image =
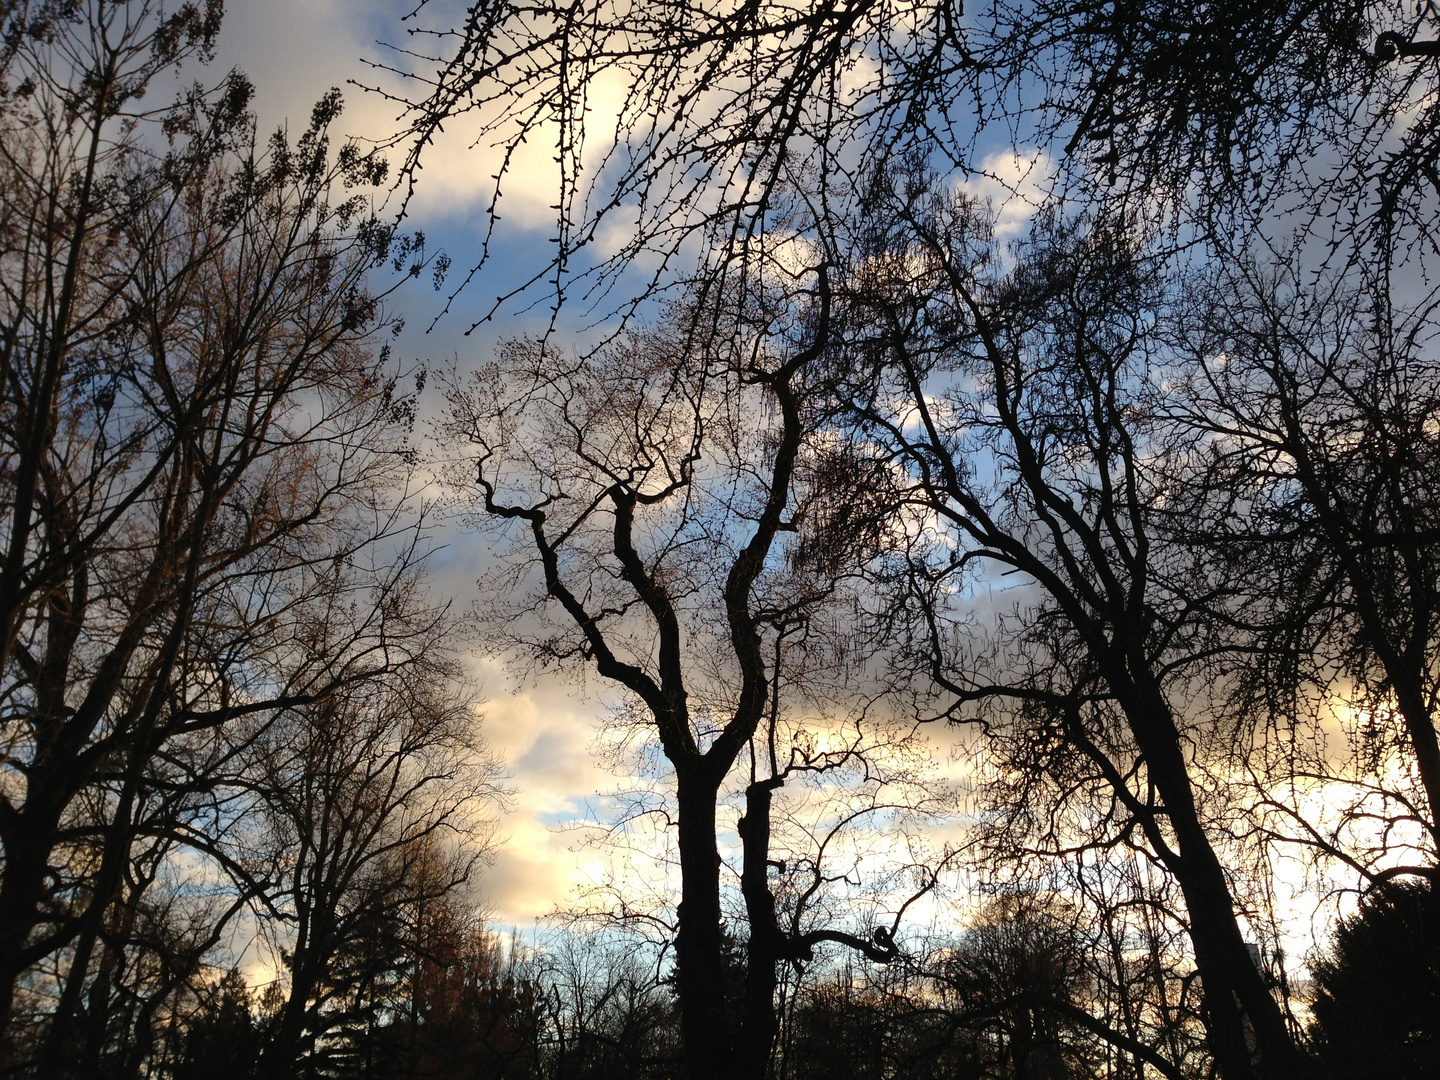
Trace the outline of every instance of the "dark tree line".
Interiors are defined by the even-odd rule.
[[[995,897],[967,920],[970,926],[953,939],[931,939],[900,963],[881,966],[835,958],[785,988],[771,1075],[864,1080],[971,1077],[991,1080],[1210,1075],[1203,1018],[1181,989],[1161,1043],[1118,1035],[1123,1013],[1142,1011],[1156,999],[1134,939],[1122,960],[1107,955],[1104,930],[1057,892],[1012,892]],[[625,933],[562,932],[536,946],[490,933],[459,906],[429,902],[408,926],[423,944],[418,964],[376,963],[396,930],[376,923],[367,944],[351,952],[338,970],[365,980],[365,989],[331,1010],[324,1037],[297,1063],[299,1076],[622,1080],[630,1076],[662,1080],[685,1075],[676,982],[660,951]],[[1325,1076],[1426,1076],[1433,1067],[1433,1042],[1415,1036],[1433,1031],[1433,892],[1419,885],[1388,886],[1341,927],[1316,970],[1315,1014],[1305,1042]],[[270,1075],[264,1063],[277,1044],[287,997],[273,985],[258,991],[233,971],[196,985],[176,1002],[145,1063],[150,1075],[228,1080]],[[733,986],[744,983],[743,951],[730,942],[724,976]],[[1401,996],[1390,981],[1397,971],[1414,973]],[[1163,975],[1178,987],[1187,980],[1179,964]],[[114,1063],[104,1056],[95,1075],[109,1075]]]

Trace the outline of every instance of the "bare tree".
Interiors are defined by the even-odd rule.
[[[302,137],[257,150],[246,81],[232,72],[215,91],[193,90],[169,107],[144,112],[138,103],[158,74],[211,47],[221,6],[183,5],[172,14],[136,2],[7,7],[6,95],[0,126],[0,183],[7,207],[0,233],[0,445],[4,517],[0,577],[3,779],[0,783],[0,1027],[11,1021],[17,984],[41,962],[68,948],[46,1054],[57,1053],[86,990],[96,947],[130,918],[144,890],[126,877],[164,854],[207,791],[207,779],[186,772],[206,760],[204,735],[321,701],[400,662],[413,602],[399,590],[418,558],[417,523],[406,495],[408,407],[369,335],[386,320],[364,277],[380,257],[415,254],[370,216],[364,195],[333,196],[341,184],[373,185],[382,173],[349,148],[332,154],[326,131],[341,107],[337,93],[321,101]],[[332,620],[324,654],[305,649],[327,607]]]
[[[898,563],[903,599],[881,625],[892,641],[906,633],[925,675],[953,695],[954,713],[986,723],[1015,766],[1010,835],[1035,840],[1047,855],[1131,844],[1180,887],[1217,1063],[1226,1076],[1303,1074],[1291,1024],[1243,940],[1261,905],[1233,880],[1235,802],[1208,772],[1222,757],[1247,768],[1220,697],[1240,685],[1239,656],[1259,651],[1257,610],[1283,574],[1247,590],[1243,564],[1195,541],[1207,505],[1204,457],[1229,433],[1175,412],[1164,384],[1196,357],[1158,359],[1166,264],[1145,259],[1157,233],[1223,259],[1230,230],[1264,243],[1263,214],[1316,206],[1284,222],[1331,246],[1316,260],[1369,269],[1385,316],[1392,270],[1433,262],[1434,85],[1423,36],[1436,18],[1391,4],[1125,5],[994,4],[979,12],[945,2],[902,9],[884,2],[741,5],[738,11],[596,3],[474,7],[463,26],[420,27],[396,67],[425,70],[413,103],[408,181],[443,124],[470,115],[499,150],[494,204],[522,142],[553,139],[560,166],[555,257],[515,289],[550,288],[557,309],[581,293],[586,302],[647,255],[654,276],[615,308],[629,314],[690,277],[674,268],[694,256],[722,293],[780,241],[824,250],[810,334],[828,379],[853,382],[852,491],[890,495],[900,476],[913,487],[915,558]],[[1351,426],[1404,450],[1334,454],[1326,405],[1285,436],[1281,456],[1311,461],[1292,540],[1312,608],[1284,623],[1298,632],[1270,655],[1313,666],[1322,639],[1382,705],[1401,693],[1420,703],[1433,675],[1426,534],[1407,504],[1429,505],[1414,463],[1427,460],[1424,411],[1370,392],[1368,379],[1412,387],[1408,360],[1356,366],[1331,360],[1265,402],[1335,397]],[[575,495],[575,473],[557,465],[527,501],[481,470],[488,510],[529,523],[551,593],[595,642],[568,645],[620,678],[603,624],[620,626],[669,590],[643,591],[648,552],[628,568],[620,548],[587,550],[611,560],[610,579],[558,594],[572,533],[569,500],[634,523],[605,490],[632,491],[633,464]],[[1016,183],[977,150],[998,132],[1033,157],[1040,189],[1089,210],[1089,238],[1052,209],[1030,246],[1002,252],[980,210],[952,188],[978,179]],[[530,441],[568,445],[576,429],[565,388],[559,428],[527,427],[552,385],[533,362],[525,373],[547,389],[489,409],[510,437],[484,442],[493,463]],[[983,647],[962,631],[980,566],[1029,589]],[[694,486],[678,448],[662,481],[658,453],[640,455],[653,488],[633,488],[636,512]],[[713,321],[705,300],[688,309],[692,332],[713,349],[743,348],[750,325]],[[1415,762],[1433,757],[1433,701],[1399,715]],[[601,381],[655,380],[649,356],[611,364]],[[597,90],[606,80],[621,93],[612,124],[596,129]],[[1433,814],[1434,798],[1401,793],[1392,821]],[[602,229],[620,220],[629,241],[611,256],[595,254]],[[1236,421],[1270,454],[1283,423]],[[659,411],[623,405],[640,447]],[[619,663],[664,672],[667,654],[657,646]],[[785,208],[797,190],[811,211],[800,226]],[[1295,803],[1270,808],[1306,829]],[[582,371],[590,359],[551,362],[554,370]],[[1335,840],[1328,851],[1375,872]],[[1424,314],[1406,332],[1429,338]],[[1289,475],[1270,494],[1290,498]],[[616,579],[638,590],[616,599]]]
[[[473,499],[475,521],[500,526],[500,541],[518,555],[487,598],[527,597],[526,606],[491,608],[497,630],[540,664],[583,664],[622,688],[657,740],[672,773],[681,888],[675,948],[687,1070],[692,1076],[763,1075],[774,1037],[777,964],[805,959],[820,942],[840,942],[883,963],[898,955],[890,926],[871,937],[825,927],[780,926],[770,869],[775,795],[794,777],[856,759],[863,749],[848,738],[818,744],[798,737],[803,707],[823,708],[820,681],[795,679],[823,649],[824,612],[854,573],[841,548],[862,545],[879,518],[863,499],[830,498],[829,473],[852,476],[845,446],[828,437],[824,371],[817,363],[828,328],[824,272],[711,308],[713,335],[687,334],[690,313],[587,354],[566,356],[540,341],[513,342],[497,361],[451,389],[451,438],[479,453],[458,457],[451,479]],[[740,882],[747,927],[745,984],[732,1033],[723,972],[722,897],[717,811],[728,777],[744,774]],[[883,501],[884,484],[871,489],[876,505]]]
[[[1436,456],[1440,443],[1434,420],[1440,387],[1431,347],[1436,306],[1433,292],[1408,297],[1371,264],[1357,272],[1311,278],[1288,260],[1237,259],[1213,268],[1192,283],[1181,329],[1188,362],[1187,399],[1175,403],[1195,428],[1208,433],[1217,450],[1197,481],[1213,510],[1190,525],[1196,546],[1213,545],[1225,561],[1249,565],[1244,625],[1255,641],[1252,668],[1236,710],[1281,727],[1341,728],[1351,746],[1343,763],[1333,743],[1320,743],[1305,759],[1281,763],[1284,772],[1327,787],[1331,804],[1352,806],[1328,824],[1306,821],[1291,809],[1283,832],[1370,878],[1408,872],[1431,874],[1440,842],[1440,750],[1436,722],[1440,688],[1440,543],[1434,528]],[[1373,840],[1350,834],[1353,826],[1374,834]]]
[[[1051,217],[1001,261],[983,207],[912,177],[878,182],[873,230],[857,244],[851,367],[883,375],[856,385],[857,429],[912,478],[914,498],[936,516],[945,543],[921,535],[903,570],[902,616],[915,615],[913,653],[950,700],[949,714],[1010,733],[1009,760],[1028,797],[1006,801],[1024,830],[1039,829],[1043,849],[1134,842],[1181,887],[1216,1063],[1226,1077],[1303,1075],[1306,1067],[1281,1011],[1247,949],[1240,919],[1242,907],[1222,858],[1226,834],[1204,796],[1206,725],[1198,700],[1224,648],[1206,614],[1227,582],[1167,540],[1158,509],[1184,495],[1171,483],[1196,441],[1162,422],[1163,381],[1157,377],[1153,332],[1161,301],[1154,272],[1124,222],[1070,223]],[[999,614],[991,647],[973,647],[954,597],[975,574],[1023,574],[1013,620]],[[1080,831],[1046,820],[1044,808],[1095,799]]]
[[[412,660],[278,720],[250,744],[236,782],[253,788],[257,797],[253,812],[263,824],[260,842],[280,855],[274,886],[264,898],[278,916],[267,927],[288,972],[288,988],[259,1067],[263,1076],[288,1077],[354,1051],[343,1033],[372,1004],[375,978],[424,961],[426,908],[447,903],[467,883],[486,850],[488,801],[498,797],[494,768],[476,744],[473,704],[448,690],[459,675],[438,651],[447,624],[422,610],[411,645]],[[405,924],[417,921],[413,935]]]

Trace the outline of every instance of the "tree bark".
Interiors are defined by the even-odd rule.
[[[1121,695],[1122,705],[1175,837],[1177,850],[1160,852],[1185,897],[1197,967],[1202,981],[1212,1047],[1221,1074],[1229,1080],[1248,1080],[1252,1077],[1279,1080],[1309,1076],[1309,1070],[1291,1038],[1282,1013],[1253,960],[1239,926],[1224,869],[1200,821],[1177,730],[1167,703],[1157,689],[1136,688]],[[1247,1034],[1255,1041],[1254,1054],[1247,1045]]]
[[[688,767],[678,766],[678,842],[683,882],[676,940],[677,977],[686,1073],[690,1080],[728,1080],[733,1076],[722,958],[721,915],[719,888],[719,857],[716,836],[716,805],[718,786],[706,772],[693,763]]]
[[[778,779],[754,781],[747,787],[745,815],[740,819],[739,831],[743,846],[742,885],[750,931],[742,1019],[736,1046],[736,1075],[744,1080],[764,1080],[778,1028],[775,1001],[777,966],[782,960],[783,939],[776,921],[774,896],[769,886],[768,877],[772,791],[781,784]]]

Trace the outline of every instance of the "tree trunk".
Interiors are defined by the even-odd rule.
[[[695,766],[678,770],[678,838],[682,879],[682,897],[678,912],[678,931],[675,943],[686,1075],[692,1080],[732,1080],[730,1036],[725,1000],[719,886],[719,859],[716,837],[716,802],[719,785]]]
[[[10,1039],[15,987],[17,981],[33,962],[30,952],[30,936],[37,924],[48,871],[52,839],[60,816],[43,805],[27,805],[7,823],[4,839],[4,873],[0,880],[0,1040],[0,1054],[6,1067],[12,1066]]]
[[[750,930],[742,1023],[736,1047],[736,1076],[745,1080],[764,1080],[778,1028],[775,1001],[777,963],[781,960],[782,937],[776,923],[774,898],[768,884],[771,796],[780,781],[772,780],[751,782],[746,791],[746,810],[738,825],[743,847],[742,890],[745,899]]]
[[[57,1076],[65,1075],[67,1054],[72,1052],[74,1019],[79,1007],[94,950],[104,926],[105,916],[111,905],[119,900],[123,891],[123,870],[130,857],[132,841],[131,823],[138,773],[139,754],[137,750],[115,819],[107,828],[101,866],[89,904],[80,917],[74,951],[61,996],[51,1017],[50,1026],[38,1065],[40,1075]],[[113,959],[106,950],[107,972],[113,965]]]
[[[1203,987],[1212,1047],[1220,1073],[1229,1080],[1288,1080],[1310,1075],[1304,1059],[1295,1047],[1281,1011],[1254,962],[1240,930],[1224,870],[1200,822],[1179,736],[1164,698],[1155,690],[1140,691],[1123,706],[1177,841],[1178,851],[1168,861],[1183,893],[1190,922],[1189,930]],[[1246,1043],[1253,1038],[1254,1053]]]
[[[1412,665],[1403,665],[1410,670],[1392,671],[1387,668],[1400,712],[1412,745],[1419,774],[1428,805],[1428,818],[1425,824],[1436,844],[1440,846],[1440,744],[1432,717],[1426,703],[1422,680]]]
[[[309,933],[302,917],[293,953],[291,983],[275,1034],[261,1055],[256,1073],[264,1080],[287,1080],[295,1074],[304,1034],[309,1000],[317,984],[320,967],[314,957],[314,935]]]

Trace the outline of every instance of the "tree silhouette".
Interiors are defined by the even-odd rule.
[[[1440,1067],[1440,892],[1429,879],[1384,882],[1363,897],[1358,911],[1338,923],[1323,954],[1310,965],[1314,981],[1313,1022],[1309,1030],[1312,1047],[1330,1077],[1394,1077],[1407,1079],[1434,1076]]]

